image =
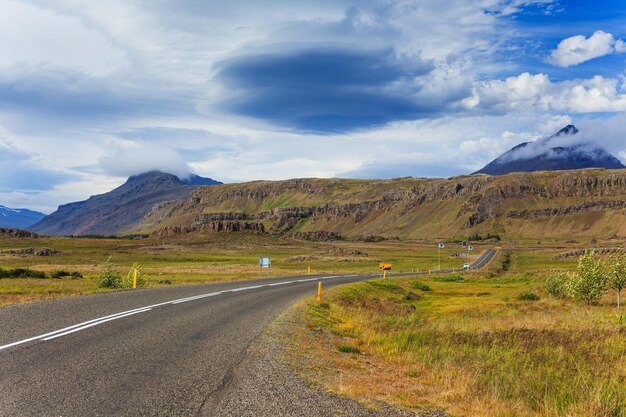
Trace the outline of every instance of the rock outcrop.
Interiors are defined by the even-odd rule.
[[[8,237],[21,238],[36,238],[39,236],[35,233],[30,231],[14,228],[0,228],[0,236]]]

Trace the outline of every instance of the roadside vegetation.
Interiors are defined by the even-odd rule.
[[[406,407],[443,409],[458,416],[626,416],[626,316],[616,311],[617,289],[610,291],[612,276],[618,276],[624,258],[602,259],[591,253],[555,267],[553,257],[534,250],[516,250],[500,256],[486,272],[465,274],[463,280],[428,276],[394,279],[389,283],[365,282],[329,290],[320,306],[313,301],[302,303],[296,311],[294,362],[307,377],[339,393],[356,397],[375,405],[379,400]]]
[[[141,265],[138,285],[146,287],[206,283],[220,281],[253,279],[259,277],[258,257],[269,255],[272,259],[271,276],[307,274],[309,266],[312,273],[378,273],[378,262],[394,263],[394,273],[433,270],[438,266],[437,249],[434,243],[405,242],[393,240],[370,239],[354,242],[342,241],[316,242],[287,240],[266,236],[255,236],[234,234],[208,236],[205,241],[164,242],[152,239],[124,238],[111,239],[103,236],[74,238],[60,237],[29,239],[0,238],[0,289],[0,305],[128,288],[129,272],[135,263]],[[450,248],[441,251],[441,268],[460,268],[464,260],[451,255],[459,249]],[[53,249],[52,256],[25,255],[6,251],[46,248]],[[113,262],[107,273],[103,261],[110,256]],[[475,253],[479,252],[481,245],[477,243]]]

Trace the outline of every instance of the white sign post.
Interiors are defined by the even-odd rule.
[[[441,257],[440,252],[441,254],[441,249],[445,248],[445,244],[443,243],[439,243],[438,246],[438,270],[441,270]]]
[[[270,257],[260,257],[259,260],[260,275],[262,276],[262,272],[263,268],[268,268],[268,278],[271,274],[271,261]]]
[[[469,270],[471,265],[471,263],[469,257],[469,251],[471,251],[473,250],[473,246],[469,245],[467,247],[466,258],[467,260],[465,266],[464,264],[465,269]]]

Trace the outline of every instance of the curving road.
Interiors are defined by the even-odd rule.
[[[211,404],[223,404],[215,401],[233,378],[233,372],[246,356],[250,346],[270,323],[288,306],[303,296],[314,296],[318,281],[323,281],[326,287],[371,279],[371,275],[335,275],[337,276],[298,277],[127,291],[9,306],[0,310],[0,416],[99,416],[244,415],[249,406],[243,404],[228,413],[212,408]],[[326,415],[305,402],[301,409],[287,396],[282,399],[289,415]],[[335,398],[328,401],[343,410],[354,408],[350,415],[371,415],[357,404],[346,399]],[[278,407],[270,401],[268,407]],[[316,399],[313,404],[324,403]]]

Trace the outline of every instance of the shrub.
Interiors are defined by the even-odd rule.
[[[564,298],[567,294],[567,289],[568,275],[566,271],[562,270],[553,270],[547,278],[544,285],[546,290],[552,297],[557,298]]]
[[[522,301],[535,301],[539,300],[540,297],[536,294],[532,292],[522,292],[517,295],[517,300]]]
[[[56,270],[58,271],[53,271],[50,275],[51,278],[57,279],[65,277],[70,276],[70,274],[68,271],[60,270]]]
[[[75,271],[70,273],[70,272],[63,270],[56,270],[58,271],[53,271],[50,275],[51,278],[58,279],[65,277],[70,277],[75,279],[78,278],[83,278],[83,275],[79,272]]]
[[[428,285],[418,281],[414,281],[411,285],[412,288],[424,291],[431,291],[431,289]]]
[[[145,276],[141,270],[141,266],[137,263],[134,263],[130,269],[124,282],[124,287],[128,288],[132,288],[133,276],[136,270],[137,277],[137,281],[136,283],[137,287],[141,287],[145,285],[147,280]]]
[[[607,277],[602,263],[596,259],[594,250],[581,255],[579,259],[576,273],[570,274],[567,286],[569,293],[575,298],[585,301],[588,305],[596,303],[606,291]]]
[[[47,277],[44,272],[32,270],[27,268],[23,268],[5,269],[0,268],[0,278],[38,278],[42,279]]]
[[[157,281],[159,284],[163,284],[167,285],[172,284],[172,281],[168,279],[161,279]]]
[[[340,345],[336,348],[338,348],[339,352],[346,353],[360,354],[361,352],[359,349],[353,346],[349,345]]]
[[[433,281],[442,282],[463,282],[465,281],[463,277],[459,274],[452,274],[450,275],[435,276],[431,278]]]
[[[626,287],[626,254],[621,254],[612,256],[610,260],[610,264],[611,264],[608,276],[608,284],[609,288],[616,290],[617,294],[617,308],[620,309],[621,294],[621,290]]]
[[[120,274],[114,270],[115,266],[110,255],[102,264],[104,271],[100,276],[97,284],[99,288],[122,288],[123,284],[122,278]]]

